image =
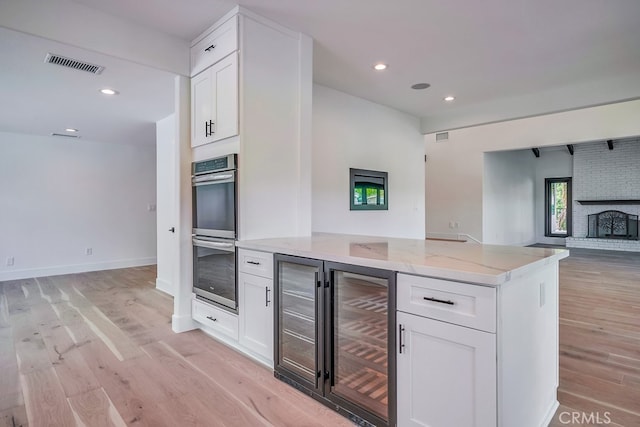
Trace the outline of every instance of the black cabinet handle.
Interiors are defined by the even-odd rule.
[[[268,307],[270,303],[271,302],[269,298],[270,290],[268,286],[266,286],[265,289],[265,302],[266,300],[265,306]]]
[[[252,261],[247,261],[247,264],[257,265],[261,265],[261,263],[260,262]]]
[[[207,51],[205,52],[209,52],[214,49],[215,49],[216,45],[211,45],[203,50]]]
[[[175,233],[175,227],[171,227],[168,231],[174,233]]]
[[[444,304],[453,305],[455,304],[455,302],[450,300],[444,300],[438,299],[431,297],[423,297],[424,300],[426,300],[430,301]]]
[[[405,329],[400,323],[399,325],[399,353],[402,354],[404,349],[405,345],[403,342],[403,334],[405,330]]]
[[[217,318],[213,318],[212,316],[207,316],[206,318],[214,322],[218,321],[217,320]]]
[[[209,123],[207,122],[205,122],[205,137],[209,137],[210,136],[209,129]]]
[[[215,122],[214,122],[211,120],[209,120],[209,134],[208,136],[215,134],[214,128]]]

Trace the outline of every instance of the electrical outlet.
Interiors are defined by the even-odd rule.
[[[92,248],[86,248],[85,253],[87,255],[92,255]]]
[[[14,265],[14,261],[15,261],[13,256],[9,257],[8,257],[6,261],[6,266],[12,266]]]

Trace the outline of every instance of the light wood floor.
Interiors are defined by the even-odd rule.
[[[601,425],[635,427],[640,426],[640,253],[575,249],[570,249],[572,255],[560,263],[560,384],[558,396],[561,406],[551,426],[556,427],[570,425]],[[576,412],[582,423],[566,423],[574,416],[570,412]]]
[[[273,377],[272,372],[209,338],[199,331],[175,334],[171,330],[172,299],[154,289],[155,269],[151,267],[137,268],[14,281],[0,283],[0,426],[142,426],[234,426],[243,427],[266,426],[351,426],[346,419]]]
[[[351,424],[344,418],[274,378],[270,371],[196,331],[173,335],[170,326],[172,299],[154,289],[155,268],[143,267],[0,283],[0,426],[196,426],[347,426]],[[551,426],[606,425],[631,427],[640,426],[640,254],[572,249],[572,256],[562,261],[560,271],[560,408]],[[574,412],[584,421],[590,418],[601,423],[570,422]]]

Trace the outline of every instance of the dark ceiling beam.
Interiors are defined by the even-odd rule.
[[[607,140],[607,143],[609,150],[613,150],[613,140]]]
[[[532,148],[532,151],[536,158],[539,158],[540,156],[540,152],[538,148]]]
[[[572,155],[573,157],[574,152],[574,148],[572,144],[568,144],[567,147],[568,150],[571,156]]]

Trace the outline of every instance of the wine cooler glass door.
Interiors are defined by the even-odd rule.
[[[278,325],[277,331],[276,370],[284,370],[288,376],[314,390],[318,389],[322,370],[321,363],[318,359],[318,346],[323,344],[317,339],[322,336],[322,313],[318,311],[318,299],[322,300],[322,288],[319,284],[322,271],[322,262],[300,258],[287,262],[285,256],[278,256],[277,270],[278,290],[278,296],[279,301],[276,321]]]
[[[395,313],[394,294],[389,290],[394,288],[394,278],[384,271],[379,278],[369,274],[373,269],[359,271],[356,267],[345,271],[330,267],[331,283],[329,294],[331,301],[327,315],[330,320],[326,337],[332,342],[327,350],[329,362],[330,378],[325,385],[331,398],[358,415],[362,410],[371,415],[364,415],[368,420],[374,419],[377,425],[388,425],[390,419],[393,419],[395,378],[394,369],[395,353],[390,350],[389,342],[395,342],[394,326],[395,316],[389,316],[389,312]]]

